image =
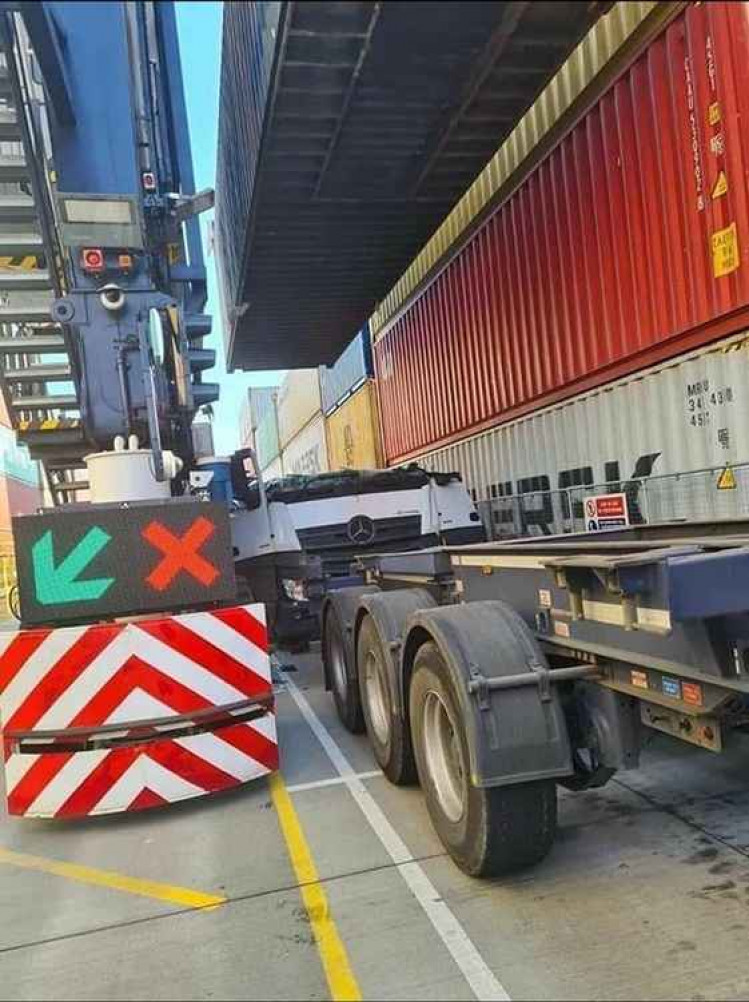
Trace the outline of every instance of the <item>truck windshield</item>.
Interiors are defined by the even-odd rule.
[[[418,489],[425,486],[431,479],[442,487],[451,482],[460,482],[461,478],[458,473],[431,473],[415,465],[388,470],[349,470],[311,475],[292,475],[271,482],[267,486],[269,500],[291,503],[359,494],[380,493]]]

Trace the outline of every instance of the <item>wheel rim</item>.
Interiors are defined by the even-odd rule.
[[[329,649],[329,653],[334,685],[340,697],[345,699],[347,688],[347,675],[345,657],[341,640],[335,631],[331,631]]]
[[[464,812],[465,790],[465,771],[461,744],[451,713],[439,693],[431,689],[426,696],[423,708],[424,753],[428,770],[441,808],[448,819],[454,823],[459,821]]]
[[[389,736],[389,701],[387,685],[382,664],[374,652],[370,650],[367,654],[364,670],[365,689],[369,717],[376,738],[383,745],[387,744]]]

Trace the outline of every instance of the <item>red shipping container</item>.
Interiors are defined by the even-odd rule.
[[[749,3],[713,3],[688,7],[617,80],[374,346],[386,460],[393,464],[699,346],[749,324]]]

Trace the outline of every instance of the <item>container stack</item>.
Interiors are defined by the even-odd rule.
[[[325,472],[329,469],[324,420],[321,407],[321,399],[318,369],[291,370],[282,382],[278,395],[278,429],[283,475],[307,475]]]
[[[749,394],[746,365],[749,324],[749,132],[749,91],[735,68],[748,66],[749,50],[745,4],[689,4],[643,45],[632,45],[613,78],[582,114],[560,121],[550,148],[504,179],[495,205],[471,234],[466,231],[427,275],[415,263],[371,319],[384,458],[389,466],[415,460],[436,470],[460,470],[478,502],[494,505],[512,495],[534,496],[525,506],[524,527],[551,532],[547,492],[692,473],[711,469],[701,515],[731,515],[746,510],[740,490],[719,490],[717,470],[749,464],[746,431]],[[675,481],[669,517],[693,517]],[[510,138],[494,157],[497,164],[515,162]],[[618,5],[624,13],[637,5]]]
[[[11,525],[12,516],[32,513],[43,504],[52,504],[52,497],[44,498],[40,482],[39,464],[31,460],[27,450],[17,444],[4,404],[0,398],[0,620],[6,618],[8,610],[7,604],[9,588],[15,579]]]
[[[276,407],[276,400],[279,390],[278,385],[263,387],[249,387],[240,412],[240,444],[242,448],[257,448],[256,433],[258,428],[268,411]]]
[[[320,381],[322,404],[325,421],[329,464],[331,469],[363,469],[378,468],[383,465],[376,394],[374,385],[371,348],[369,330],[365,327],[344,351],[333,366],[320,368]]]
[[[252,432],[255,449],[264,480],[268,481],[279,478],[283,475],[278,425],[277,391],[266,394],[263,406],[257,408],[256,415],[257,423]]]

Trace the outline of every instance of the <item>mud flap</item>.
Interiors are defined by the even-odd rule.
[[[411,615],[404,644],[406,677],[411,669],[408,663],[427,635],[438,645],[453,676],[465,723],[473,785],[480,787],[503,786],[572,775],[573,767],[569,736],[561,701],[555,685],[548,683],[548,664],[534,637],[517,613],[503,602],[489,601],[423,610]],[[538,674],[538,684],[493,690],[486,683],[495,678],[526,673]]]

